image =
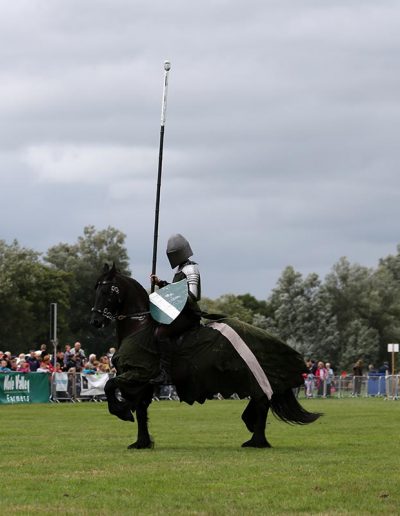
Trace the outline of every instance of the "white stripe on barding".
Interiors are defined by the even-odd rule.
[[[254,376],[261,388],[268,398],[270,400],[273,394],[273,390],[265,373],[254,354],[236,331],[225,323],[214,322],[207,325],[219,331],[225,337],[229,340],[235,349],[245,362]]]

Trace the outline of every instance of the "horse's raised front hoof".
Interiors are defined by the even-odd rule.
[[[154,448],[154,441],[150,440],[148,441],[140,441],[142,442],[137,441],[128,446],[127,449],[150,449]]]
[[[129,409],[126,410],[118,415],[118,417],[124,421],[134,422],[135,420],[133,415]]]
[[[261,448],[270,448],[272,447],[268,441],[267,440],[259,441],[258,441],[251,439],[250,440],[245,442],[240,446],[244,447]]]
[[[121,410],[121,408],[117,406],[116,408],[114,405],[109,405],[109,412],[113,415],[117,416],[120,419],[124,421],[134,422],[135,421],[134,417],[132,413],[128,408],[124,409]]]

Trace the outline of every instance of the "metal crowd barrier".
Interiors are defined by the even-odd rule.
[[[310,375],[304,380],[304,386],[296,389],[296,395],[300,398],[331,398],[366,397],[382,397],[390,399],[398,399],[400,390],[400,375],[377,375],[364,376],[335,376],[330,379],[322,381]],[[105,401],[104,385],[109,378],[113,377],[116,373],[101,373],[89,374],[73,372],[66,373],[53,373],[51,379],[51,402],[60,402]],[[154,396],[154,400],[180,400],[173,385],[169,386],[161,386]],[[221,395],[216,395],[214,399],[223,399]],[[230,399],[238,399],[234,394]]]
[[[58,403],[61,402],[73,402],[92,401],[97,402],[105,401],[106,397],[104,391],[104,386],[108,379],[114,377],[116,373],[101,373],[89,374],[74,372],[66,373],[53,373],[51,379],[51,401]],[[164,386],[160,386],[156,391],[153,399],[156,401],[165,400],[170,400],[179,401],[179,398],[173,385],[168,385]]]
[[[311,375],[304,379],[304,389],[299,389],[298,393],[299,397],[310,398],[323,398],[334,397],[338,398],[353,397],[381,397],[397,399],[399,397],[400,385],[400,375],[387,375],[379,374],[373,375],[365,376],[335,376],[331,378],[320,381],[318,377]]]
[[[70,402],[93,401],[105,401],[106,397],[104,391],[104,386],[108,379],[116,375],[113,373],[101,373],[89,374],[74,372],[67,372],[65,373],[53,373],[51,379],[51,400],[54,402]]]

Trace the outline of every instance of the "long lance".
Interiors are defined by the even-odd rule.
[[[161,117],[160,138],[159,149],[158,172],[157,182],[156,203],[155,211],[154,230],[153,250],[152,269],[152,276],[156,274],[157,251],[158,239],[159,215],[162,170],[164,138],[164,132],[166,116],[168,85],[168,77],[171,66],[170,61],[164,61],[164,81],[162,101]],[[151,292],[154,292],[155,288],[155,284],[152,279],[151,286]]]

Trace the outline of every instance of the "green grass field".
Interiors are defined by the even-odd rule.
[[[136,439],[136,424],[121,421],[109,415],[105,403],[98,403],[0,406],[1,479],[0,496],[1,506],[7,514],[221,514],[357,514],[400,513],[400,481],[399,454],[400,402],[378,399],[346,399],[342,400],[306,400],[301,403],[309,410],[323,411],[325,416],[312,425],[301,427],[287,425],[270,416],[266,434],[273,449],[247,449],[239,446],[249,435],[240,419],[246,401],[211,401],[202,406],[192,406],[168,401],[153,403],[150,409],[150,429],[156,442],[154,450],[127,450],[126,446]]]

